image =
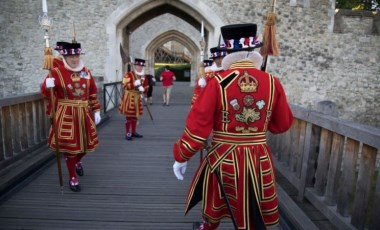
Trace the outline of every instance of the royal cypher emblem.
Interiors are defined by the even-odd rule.
[[[260,120],[261,116],[260,115],[260,111],[264,107],[265,103],[263,100],[255,101],[254,96],[251,94],[256,92],[259,85],[257,79],[251,75],[249,75],[248,71],[244,71],[244,73],[238,80],[238,85],[241,93],[246,93],[242,100],[243,106],[241,112],[234,115],[235,120],[241,122],[245,123],[247,125],[256,121]],[[257,130],[257,127],[248,127],[238,126],[236,131],[239,131],[245,133]],[[230,103],[235,111],[237,112],[241,107],[237,98],[230,100]]]

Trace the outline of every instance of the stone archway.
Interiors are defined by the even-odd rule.
[[[132,0],[123,4],[119,7],[110,15],[106,21],[106,29],[108,36],[108,40],[107,45],[109,52],[106,58],[105,69],[105,82],[112,82],[122,78],[123,68],[120,54],[119,45],[123,44],[124,48],[129,46],[129,34],[140,26],[153,18],[165,13],[172,14],[184,20],[196,28],[200,28],[201,23],[203,20],[206,36],[206,42],[209,46],[217,44],[219,36],[219,28],[223,25],[223,21],[214,14],[211,8],[201,2],[190,0],[180,0],[176,1],[158,0],[146,1]],[[198,66],[200,59],[198,58],[200,52],[199,41],[190,39],[187,35],[176,33],[172,38],[183,44],[188,43],[193,44],[188,48],[194,58],[193,66]],[[145,46],[151,50],[158,45],[159,39],[154,38]],[[160,38],[167,41],[170,36],[167,34]],[[145,54],[152,58],[150,51],[146,50]],[[191,83],[193,86],[195,77],[193,75]],[[192,67],[192,73],[196,73],[193,69]],[[115,76],[115,70],[118,76]]]
[[[200,51],[198,45],[192,41],[189,37],[182,33],[174,30],[170,30],[157,36],[152,40],[149,43],[145,48],[145,56],[147,60],[147,65],[149,69],[153,74],[154,70],[154,59],[155,51],[164,44],[169,41],[175,41],[179,43],[185,47],[192,54],[192,58],[191,63],[192,63],[191,68],[192,77],[197,73],[197,63],[199,63],[199,59]],[[195,81],[195,79],[191,79],[191,83]]]

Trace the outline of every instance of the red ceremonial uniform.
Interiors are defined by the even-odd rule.
[[[144,88],[144,92],[147,92],[149,86],[148,81],[145,75],[143,76],[139,76],[137,75],[133,72],[128,72],[124,77],[122,81],[122,84],[124,92],[122,100],[119,106],[119,112],[129,118],[134,118],[138,119],[143,113],[142,101],[141,94],[142,94],[134,84],[135,80],[141,79],[141,84]]]
[[[64,65],[64,63],[62,57],[58,56],[57,56],[53,58],[53,63],[52,67],[54,68],[59,67]]]
[[[100,111],[100,105],[97,99],[97,88],[94,80],[89,70],[85,66],[78,72],[73,72],[62,65],[59,67],[51,70],[51,77],[55,78],[54,96],[57,100],[57,104],[55,118],[58,135],[59,148],[61,152],[72,154],[77,154],[94,151],[98,144],[98,138],[92,112]],[[54,150],[56,147],[53,129],[50,130],[48,141],[50,147]],[[50,99],[50,90],[46,86],[46,79],[41,86],[41,94]]]
[[[59,67],[64,65],[62,58],[58,56],[57,56],[53,58],[52,63],[52,68],[54,68]],[[49,97],[45,97],[46,101],[46,114],[50,116],[51,114],[51,101]],[[57,108],[57,98],[53,98],[55,99],[55,108]],[[43,95],[45,94],[41,91],[41,92]]]
[[[218,70],[214,70],[211,68],[206,68],[205,70],[205,74],[204,79],[205,77],[206,84],[216,75],[222,73],[224,70],[220,68]],[[194,88],[193,96],[191,102],[192,106],[200,94],[203,90],[205,88],[202,88],[199,84],[197,80],[195,87]]]
[[[187,117],[185,130],[182,136],[173,146],[173,154],[176,161],[181,162],[187,161],[194,156],[196,152],[202,148],[208,137],[212,134],[212,140],[208,155],[202,161],[193,179],[188,193],[186,213],[200,201],[202,201],[202,210],[205,217],[211,222],[218,222],[224,217],[230,217],[226,203],[220,191],[216,176],[213,172],[218,168],[239,229],[254,229],[255,224],[252,216],[256,205],[266,226],[276,225],[279,221],[278,206],[275,184],[275,176],[274,167],[270,150],[266,142],[266,132],[279,133],[287,131],[291,126],[293,119],[292,113],[288,105],[285,93],[281,84],[278,79],[267,73],[256,69],[252,62],[245,60],[233,62],[228,70],[211,78],[203,91],[193,105]]]

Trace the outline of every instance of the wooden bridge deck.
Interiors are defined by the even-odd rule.
[[[93,153],[89,153],[83,160],[85,175],[79,178],[83,190],[79,193],[71,192],[68,187],[66,166],[62,164],[64,176],[64,187],[62,193],[58,183],[56,162],[52,161],[36,173],[23,188],[16,192],[12,192],[10,197],[0,204],[0,229],[145,229],[166,229],[192,229],[193,222],[200,221],[201,217],[199,205],[191,210],[188,215],[184,217],[184,208],[187,190],[199,161],[197,156],[189,162],[184,181],[178,181],[172,171],[172,145],[182,133],[186,116],[188,111],[193,88],[186,83],[178,83],[174,86],[171,107],[162,106],[161,89],[160,84],[154,88],[154,103],[150,108],[154,117],[154,123],[149,119],[146,109],[138,127],[138,132],[144,135],[144,139],[124,140],[124,117],[114,111],[109,113],[109,118],[98,129],[100,142],[99,148]],[[226,219],[221,225],[219,229],[233,229],[232,224]],[[288,229],[283,223],[278,229]]]

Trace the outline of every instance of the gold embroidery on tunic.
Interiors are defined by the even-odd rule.
[[[240,106],[237,99],[234,99],[230,101],[230,103],[234,110],[236,111],[240,109]]]
[[[257,79],[254,77],[248,74],[248,71],[244,71],[244,73],[238,80],[238,85],[240,89],[241,92],[248,93],[256,92],[257,91],[258,83]]]
[[[227,111],[222,111],[222,121],[220,122],[225,123],[229,123],[230,121],[228,118],[229,112]]]
[[[84,90],[80,88],[75,88],[75,89],[73,93],[74,96],[81,97],[83,94],[84,96]]]
[[[71,80],[74,82],[79,82],[80,81],[80,77],[79,73],[75,72],[72,74],[71,75]]]
[[[260,100],[256,102],[257,107],[261,110],[265,105],[266,104],[264,100]]]
[[[236,126],[235,129],[235,131],[245,133],[253,132],[257,132],[258,128],[259,127],[248,127],[246,130],[245,127],[241,126]]]
[[[249,95],[247,95],[243,98],[243,102],[245,106],[249,107],[254,103],[254,99],[253,96]]]
[[[81,87],[80,83],[75,83],[74,85],[75,89],[74,90],[73,95],[77,97],[80,97],[84,95],[84,91]],[[83,84],[84,87],[82,88],[85,88],[85,84]]]
[[[260,113],[255,111],[255,108],[250,108],[244,107],[241,113],[239,114],[235,114],[235,119],[238,121],[243,122],[247,124],[250,122],[254,122],[258,120],[260,120]]]

